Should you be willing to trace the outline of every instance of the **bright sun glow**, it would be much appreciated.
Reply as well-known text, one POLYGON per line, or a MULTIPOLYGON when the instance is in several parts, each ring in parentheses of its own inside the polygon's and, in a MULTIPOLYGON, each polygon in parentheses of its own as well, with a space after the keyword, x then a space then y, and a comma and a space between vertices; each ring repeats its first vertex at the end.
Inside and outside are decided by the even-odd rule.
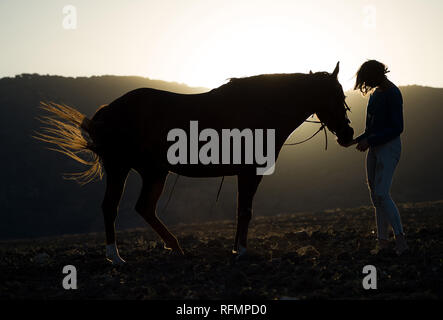
MULTIPOLYGON (((174 61, 174 54, 170 51, 179 48, 182 52, 186 52, 184 63, 175 67, 173 80, 186 83, 195 86, 216 87, 222 84, 230 77, 241 77, 266 73, 285 73, 317 71, 332 71, 337 61, 346 58, 336 52, 340 49, 335 46, 334 41, 319 30, 320 26, 310 26, 310 30, 307 34, 305 22, 301 19, 297 19, 281 16, 271 16, 265 17, 264 14, 257 17, 235 19, 231 18, 222 28, 211 28, 211 26, 200 23, 198 31, 193 28, 187 29, 183 38, 173 43, 164 44, 163 56, 169 57, 174 61), (198 34, 198 41, 195 42, 186 37, 187 33, 198 34), (329 54, 324 51, 326 47, 329 54)), ((350 88, 352 80, 349 72, 346 73, 346 65, 342 63, 341 79, 344 87, 350 88), (347 78, 344 83, 342 74, 347 74, 347 78)), ((214 16, 211 18, 222 21, 222 17, 214 16)), ((148 70, 145 76, 153 76, 148 70)))
POLYGON ((259 22, 251 23, 244 23, 223 29, 202 43, 200 47, 195 49, 189 56, 189 64, 192 68, 186 68, 178 75, 180 79, 189 84, 213 87, 220 85, 227 77, 239 77, 265 73, 308 72, 305 62, 314 58, 309 56, 309 52, 322 50, 318 44, 301 34, 296 38, 289 23, 281 20, 268 21, 264 24, 259 22), (300 48, 302 43, 310 47, 310 51, 305 51, 300 48))

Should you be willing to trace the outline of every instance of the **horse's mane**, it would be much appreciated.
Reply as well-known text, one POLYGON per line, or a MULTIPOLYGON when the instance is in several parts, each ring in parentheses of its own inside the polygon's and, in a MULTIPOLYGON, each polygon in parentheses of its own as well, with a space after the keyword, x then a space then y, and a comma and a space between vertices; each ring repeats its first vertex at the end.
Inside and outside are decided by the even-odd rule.
MULTIPOLYGON (((331 74, 324 71, 309 73, 287 73, 263 74, 238 78, 234 77, 232 78, 228 78, 229 81, 219 87, 212 90, 211 92, 227 92, 225 91, 237 92, 246 89, 253 89, 259 91, 264 88, 268 89, 270 85, 275 87, 291 85, 300 81, 312 83, 315 83, 315 86, 319 86, 322 83, 326 83, 333 84, 331 74)), ((345 100, 346 96, 342 92, 343 106, 347 112, 350 109, 345 100)))
POLYGON ((228 78, 228 82, 213 90, 236 89, 241 89, 247 87, 258 87, 269 84, 271 82, 276 83, 280 83, 284 81, 292 81, 296 82, 300 80, 314 80, 326 79, 331 75, 327 72, 318 72, 314 73, 286 73, 264 74, 257 75, 238 78, 238 77, 228 78))

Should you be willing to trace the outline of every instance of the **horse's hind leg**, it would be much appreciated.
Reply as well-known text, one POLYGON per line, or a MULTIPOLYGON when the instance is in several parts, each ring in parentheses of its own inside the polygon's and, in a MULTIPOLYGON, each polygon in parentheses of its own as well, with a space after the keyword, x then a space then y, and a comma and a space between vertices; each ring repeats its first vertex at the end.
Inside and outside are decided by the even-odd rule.
POLYGON ((105 165, 106 175, 106 189, 104 199, 102 203, 102 209, 104 216, 104 220, 106 235, 106 258, 114 264, 121 264, 125 262, 119 255, 116 243, 115 234, 115 221, 118 211, 118 207, 124 188, 127 175, 129 171, 128 169, 118 168, 111 168, 105 165))
POLYGON ((165 247, 181 254, 184 254, 176 238, 167 228, 156 215, 156 207, 158 200, 162 194, 165 182, 168 172, 160 173, 153 170, 148 173, 142 173, 143 183, 142 190, 136 205, 136 210, 146 221, 162 239, 165 243, 165 247))
POLYGON ((251 219, 252 215, 252 205, 253 199, 259 184, 262 178, 262 175, 248 174, 238 175, 238 185, 237 208, 237 229, 235 239, 234 248, 233 252, 239 254, 240 256, 246 253, 247 243, 247 236, 249 223, 251 219))

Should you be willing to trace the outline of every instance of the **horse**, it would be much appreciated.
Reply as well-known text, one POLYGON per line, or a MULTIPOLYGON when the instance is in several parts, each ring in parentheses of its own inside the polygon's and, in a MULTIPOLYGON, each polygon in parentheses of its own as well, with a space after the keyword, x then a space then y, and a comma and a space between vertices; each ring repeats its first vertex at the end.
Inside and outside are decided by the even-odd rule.
POLYGON ((236 164, 215 163, 171 164, 167 156, 168 150, 174 142, 166 137, 173 128, 188 128, 191 121, 198 121, 199 126, 221 132, 225 128, 250 129, 271 128, 275 129, 275 160, 287 139, 295 129, 310 117, 316 115, 320 123, 336 136, 339 144, 344 146, 352 140, 354 132, 347 116, 348 107, 342 87, 338 81, 339 61, 333 72, 265 74, 241 78, 233 78, 219 87, 201 94, 181 94, 149 88, 136 89, 99 108, 91 119, 71 107, 50 102, 40 104, 50 115, 39 119, 47 125, 35 137, 40 140, 55 145, 58 151, 90 167, 85 172, 75 173, 68 177, 83 184, 106 175, 106 189, 102 205, 106 238, 106 259, 115 264, 125 263, 118 251, 115 234, 115 220, 128 173, 131 169, 139 173, 142 179, 142 188, 135 209, 162 239, 165 248, 182 255, 183 251, 177 239, 157 216, 156 205, 163 191, 166 178, 170 172, 190 177, 206 177, 237 176, 238 187, 237 200, 237 226, 233 252, 237 257, 246 254, 248 228, 252 215, 253 198, 263 176, 257 173, 258 164, 236 164))

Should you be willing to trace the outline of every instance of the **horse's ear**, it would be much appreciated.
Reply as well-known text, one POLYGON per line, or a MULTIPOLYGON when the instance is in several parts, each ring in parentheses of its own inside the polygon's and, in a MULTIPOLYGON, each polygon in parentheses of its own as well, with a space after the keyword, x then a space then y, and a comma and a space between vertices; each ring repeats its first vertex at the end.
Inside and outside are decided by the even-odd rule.
POLYGON ((311 71, 310 69, 309 74, 313 74, 312 69, 311 71))
POLYGON ((338 61, 334 70, 332 74, 333 77, 337 78, 339 71, 339 64, 340 62, 338 61))

